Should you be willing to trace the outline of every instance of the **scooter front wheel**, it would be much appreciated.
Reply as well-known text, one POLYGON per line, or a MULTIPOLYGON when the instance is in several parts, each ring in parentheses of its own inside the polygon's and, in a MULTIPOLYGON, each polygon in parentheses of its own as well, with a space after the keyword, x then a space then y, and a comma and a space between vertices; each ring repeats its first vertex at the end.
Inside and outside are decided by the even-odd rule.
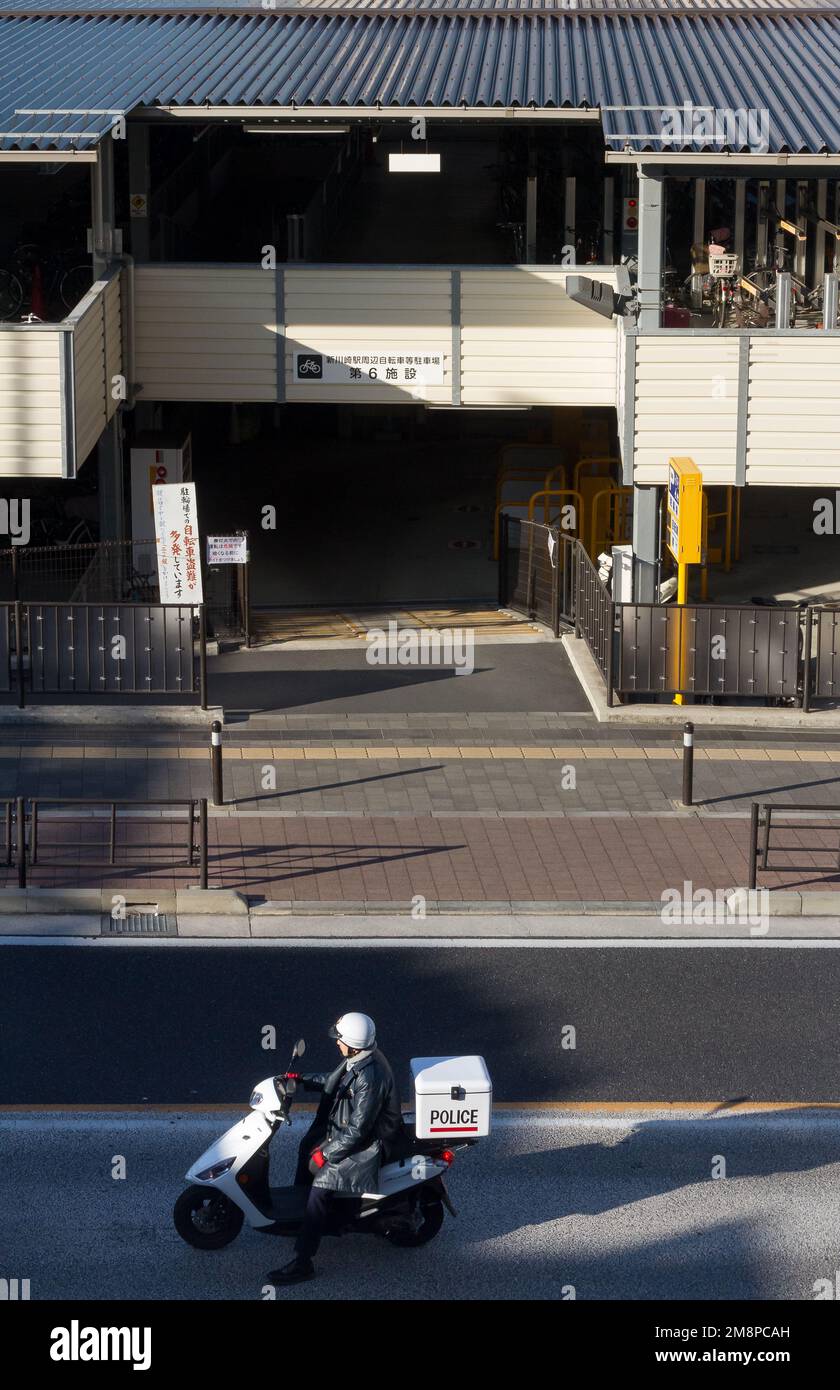
POLYGON ((416 1248, 424 1245, 433 1239, 441 1229, 445 1215, 443 1203, 439 1199, 422 1203, 418 1210, 419 1224, 411 1231, 400 1229, 388 1233, 388 1240, 395 1246, 406 1248, 416 1248))
POLYGON ((195 1185, 185 1190, 176 1201, 173 1213, 175 1228, 185 1242, 197 1249, 219 1249, 231 1243, 240 1232, 244 1219, 242 1211, 223 1194, 206 1187, 195 1185))

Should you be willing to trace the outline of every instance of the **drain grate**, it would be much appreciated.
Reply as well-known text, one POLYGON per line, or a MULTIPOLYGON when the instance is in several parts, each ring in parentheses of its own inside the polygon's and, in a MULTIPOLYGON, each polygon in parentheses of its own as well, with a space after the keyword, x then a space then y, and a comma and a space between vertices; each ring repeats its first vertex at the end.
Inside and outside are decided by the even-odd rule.
POLYGON ((175 919, 171 914, 152 912, 136 912, 126 909, 126 916, 115 918, 108 914, 103 914, 102 932, 108 935, 130 935, 173 936, 177 935, 175 919))

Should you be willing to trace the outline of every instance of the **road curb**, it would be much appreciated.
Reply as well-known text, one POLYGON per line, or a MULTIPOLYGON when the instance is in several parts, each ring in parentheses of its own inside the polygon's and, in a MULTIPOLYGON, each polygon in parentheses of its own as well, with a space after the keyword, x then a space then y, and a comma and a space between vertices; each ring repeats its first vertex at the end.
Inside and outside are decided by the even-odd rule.
POLYGON ((0 942, 28 938, 89 937, 146 944, 184 939, 271 941, 276 940, 325 940, 434 941, 506 939, 527 945, 544 940, 594 941, 739 942, 759 944, 783 939, 825 941, 840 940, 840 911, 822 895, 787 895, 796 903, 770 901, 771 911, 764 917, 746 912, 707 922, 699 912, 692 922, 664 920, 660 904, 637 904, 618 912, 604 904, 557 904, 552 910, 528 904, 513 911, 507 904, 437 904, 421 918, 413 918, 409 904, 376 904, 372 912, 363 904, 249 904, 238 894, 219 889, 217 902, 196 901, 199 889, 155 900, 152 894, 125 918, 112 919, 110 894, 102 893, 107 905, 93 908, 94 892, 87 902, 66 903, 66 895, 56 894, 55 902, 45 902, 42 889, 37 900, 11 911, 0 897, 0 942))
POLYGON ((112 706, 45 705, 21 708, 0 705, 0 727, 13 726, 20 727, 70 724, 77 729, 82 719, 86 728, 97 727, 147 727, 151 722, 156 727, 208 727, 216 718, 225 723, 224 711, 221 706, 202 709, 194 705, 184 706, 126 705, 112 706))
POLYGON ((690 703, 679 706, 672 703, 650 704, 607 705, 604 681, 584 639, 566 633, 561 640, 569 661, 598 722, 642 726, 682 726, 689 717, 697 727, 751 728, 773 730, 840 730, 840 710, 813 710, 807 713, 795 708, 770 708, 741 706, 718 706, 690 703))

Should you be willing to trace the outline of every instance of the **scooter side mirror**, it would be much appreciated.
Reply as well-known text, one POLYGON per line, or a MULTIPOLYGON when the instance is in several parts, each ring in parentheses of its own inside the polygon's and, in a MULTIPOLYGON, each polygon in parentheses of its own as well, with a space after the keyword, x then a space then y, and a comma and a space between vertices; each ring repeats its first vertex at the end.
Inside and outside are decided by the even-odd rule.
POLYGON ((304 1039, 300 1038, 296 1043, 293 1052, 293 1058, 302 1057, 306 1050, 306 1044, 304 1039))

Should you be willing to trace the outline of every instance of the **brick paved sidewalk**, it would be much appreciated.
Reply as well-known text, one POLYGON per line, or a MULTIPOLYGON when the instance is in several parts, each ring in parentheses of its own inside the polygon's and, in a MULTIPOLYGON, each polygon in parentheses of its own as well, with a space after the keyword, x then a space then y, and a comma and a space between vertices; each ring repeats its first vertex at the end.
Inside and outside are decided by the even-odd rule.
MULTIPOLYGON (((568 744, 544 749, 438 747, 351 750, 248 748, 246 757, 225 753, 225 813, 272 816, 323 815, 397 816, 546 814, 613 812, 661 814, 680 808, 682 769, 678 750, 658 747, 598 748, 568 744), (266 790, 265 767, 274 768, 276 791, 266 790)), ((181 798, 207 796, 210 792, 209 756, 206 749, 151 748, 52 748, 46 746, 0 754, 0 797, 181 798)), ((840 805, 840 749, 722 748, 700 750, 695 766, 694 803, 707 814, 748 814, 750 799, 771 799, 781 805, 799 802, 840 805)))
MULTIPOLYGON (((217 817, 210 822, 210 886, 237 889, 266 899, 355 903, 378 901, 409 904, 416 895, 451 903, 652 902, 689 879, 696 887, 723 889, 747 883, 748 826, 743 818, 686 816, 593 816, 497 818, 369 817, 217 817)), ((61 857, 78 863, 78 868, 54 869, 40 861, 30 883, 46 887, 146 886, 164 889, 196 882, 195 869, 153 874, 88 867, 92 851, 67 851, 61 857)), ((822 844, 828 851, 819 858, 804 847, 794 853, 801 872, 761 875, 762 887, 840 889, 837 861, 837 832, 788 831, 785 838, 790 846, 822 844)), ((175 831, 163 821, 152 825, 138 824, 127 831, 133 855, 172 843, 175 831)), ((39 861, 49 859, 46 832, 39 844, 39 861)), ((78 838, 78 826, 68 823, 68 838, 78 838)), ((13 876, 6 870, 6 884, 12 886, 13 876)))

